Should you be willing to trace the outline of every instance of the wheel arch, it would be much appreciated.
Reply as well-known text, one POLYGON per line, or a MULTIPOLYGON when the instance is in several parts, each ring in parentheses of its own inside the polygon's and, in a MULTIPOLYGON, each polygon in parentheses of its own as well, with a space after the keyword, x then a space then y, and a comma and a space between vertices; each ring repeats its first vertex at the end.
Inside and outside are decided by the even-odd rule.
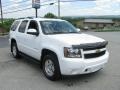
MULTIPOLYGON (((56 57, 58 59, 58 55, 53 51, 49 49, 44 48, 43 50, 42 48, 41 55, 41 67, 42 65, 43 59, 45 55, 50 54, 54 54, 56 57)), ((58 63, 60 67, 59 61, 59 59, 58 62, 58 63)))
POLYGON ((41 60, 43 60, 44 56, 51 53, 53 54, 58 58, 57 54, 53 51, 49 49, 44 48, 43 50, 42 48, 41 55, 41 60))

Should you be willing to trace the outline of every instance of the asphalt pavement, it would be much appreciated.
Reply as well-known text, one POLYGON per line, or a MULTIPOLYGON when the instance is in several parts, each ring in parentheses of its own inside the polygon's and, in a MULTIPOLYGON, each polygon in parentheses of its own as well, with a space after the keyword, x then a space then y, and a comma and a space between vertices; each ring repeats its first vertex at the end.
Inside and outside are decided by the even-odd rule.
POLYGON ((108 49, 110 53, 110 58, 108 63, 105 67, 105 68, 100 71, 96 73, 86 75, 82 75, 70 77, 64 77, 62 80, 54 82, 47 80, 43 74, 41 68, 40 70, 40 65, 24 58, 18 59, 14 59, 11 54, 10 51, 8 43, 8 38, 6 37, 0 37, 0 90, 120 90, 120 49, 120 32, 83 32, 85 33, 101 37, 102 38, 109 41, 108 49))

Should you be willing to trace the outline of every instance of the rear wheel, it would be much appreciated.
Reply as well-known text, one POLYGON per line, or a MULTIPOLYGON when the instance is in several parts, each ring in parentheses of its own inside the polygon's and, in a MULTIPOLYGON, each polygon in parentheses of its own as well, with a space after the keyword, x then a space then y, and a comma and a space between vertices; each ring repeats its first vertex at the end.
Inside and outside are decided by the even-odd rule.
POLYGON ((17 46, 18 45, 14 42, 15 43, 12 43, 11 47, 11 51, 14 58, 19 58, 20 57, 19 52, 17 46))
POLYGON ((43 60, 44 60, 43 63, 43 71, 46 77, 50 80, 54 81, 59 80, 61 75, 60 72, 58 60, 56 56, 57 55, 51 54, 47 55, 46 55, 43 60))

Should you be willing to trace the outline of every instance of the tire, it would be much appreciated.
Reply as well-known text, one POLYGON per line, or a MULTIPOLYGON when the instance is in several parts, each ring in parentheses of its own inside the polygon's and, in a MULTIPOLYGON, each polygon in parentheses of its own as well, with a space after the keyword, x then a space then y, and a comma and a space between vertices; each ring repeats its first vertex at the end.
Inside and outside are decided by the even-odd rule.
POLYGON ((43 64, 42 62, 43 69, 42 67, 43 71, 43 72, 47 79, 52 80, 50 81, 55 81, 60 79, 61 77, 59 65, 58 61, 57 56, 53 54, 48 54, 50 55, 45 55, 45 57, 43 59, 43 64), (50 63, 51 63, 51 64, 50 65, 50 63), (51 72, 52 72, 52 73, 51 74, 51 72))
POLYGON ((19 52, 17 46, 17 45, 14 41, 11 45, 11 52, 14 58, 20 58, 19 52))

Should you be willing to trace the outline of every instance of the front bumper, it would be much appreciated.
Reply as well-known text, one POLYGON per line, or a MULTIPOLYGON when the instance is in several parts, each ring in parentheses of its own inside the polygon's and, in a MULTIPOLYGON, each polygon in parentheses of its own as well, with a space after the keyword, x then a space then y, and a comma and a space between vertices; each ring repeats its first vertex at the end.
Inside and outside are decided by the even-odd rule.
POLYGON ((107 51, 103 56, 96 58, 88 59, 84 59, 80 58, 82 59, 78 58, 65 58, 60 61, 60 66, 62 76, 63 75, 72 75, 85 74, 94 72, 99 70, 104 67, 104 65, 108 62, 109 54, 107 51))

